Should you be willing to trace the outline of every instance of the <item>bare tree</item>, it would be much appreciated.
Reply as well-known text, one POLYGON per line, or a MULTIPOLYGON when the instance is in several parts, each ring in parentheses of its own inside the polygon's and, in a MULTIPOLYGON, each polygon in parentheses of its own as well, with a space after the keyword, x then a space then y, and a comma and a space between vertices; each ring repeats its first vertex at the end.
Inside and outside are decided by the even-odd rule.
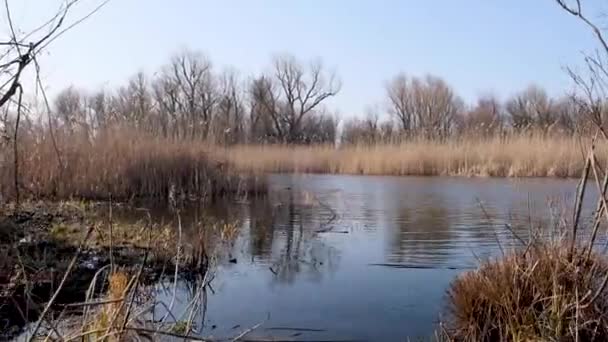
POLYGON ((181 110, 182 117, 186 120, 190 133, 191 138, 206 138, 207 136, 212 119, 213 109, 217 101, 216 79, 212 72, 212 64, 203 54, 187 50, 173 57, 170 67, 173 77, 173 81, 179 90, 178 103, 181 110))
POLYGON ((585 113, 581 109, 575 97, 571 96, 564 96, 554 101, 553 110, 556 117, 557 128, 561 130, 561 132, 568 134, 573 134, 576 132, 582 133, 589 132, 591 126, 586 122, 585 113))
POLYGON ((411 81, 405 74, 401 73, 393 78, 386 86, 386 91, 389 104, 388 105, 388 112, 395 117, 400 124, 402 131, 407 134, 411 132, 415 124, 415 117, 417 108, 415 102, 411 81))
POLYGON ((111 112, 110 101, 108 96, 105 91, 99 90, 89 97, 88 102, 91 113, 91 119, 90 123, 89 123, 93 130, 97 130, 105 128, 110 123, 111 119, 111 112))
POLYGON ((389 112, 400 122, 402 131, 409 135, 412 131, 427 138, 444 138, 451 134, 456 119, 463 108, 463 102, 443 80, 432 75, 428 75, 421 79, 416 77, 410 79, 403 74, 398 74, 387 86, 387 96, 389 100, 389 112))
POLYGON ((154 100, 157 106, 157 114, 162 135, 166 137, 170 135, 175 136, 179 136, 180 116, 181 109, 180 96, 180 91, 179 86, 172 76, 165 68, 154 81, 152 87, 154 100))
POLYGON ((363 119, 364 130, 367 142, 373 144, 377 143, 380 137, 379 122, 379 112, 377 107, 372 106, 367 108, 366 109, 366 114, 364 120, 363 119))
POLYGON ((480 97, 474 107, 471 108, 465 115, 463 119, 463 129, 465 133, 483 136, 493 136, 502 130, 503 122, 502 107, 499 101, 494 96, 489 95, 480 97))
POLYGON ((224 143, 235 143, 240 139, 244 128, 244 112, 245 110, 243 100, 242 90, 239 84, 238 74, 233 70, 228 70, 223 73, 220 78, 220 86, 215 117, 216 128, 224 143))
POLYGON ((55 112, 62 125, 70 130, 74 130, 74 126, 84 123, 85 119, 84 99, 82 94, 72 86, 71 86, 58 93, 58 94, 55 98, 55 112))
POLYGON ((117 94, 113 99, 113 109, 121 121, 138 128, 145 128, 145 125, 150 123, 149 121, 153 106, 152 97, 148 80, 143 72, 139 72, 129 80, 128 85, 119 89, 117 94))
POLYGON ((296 142, 300 133, 302 121, 305 117, 313 112, 326 100, 336 95, 341 88, 341 84, 334 74, 325 71, 321 62, 314 62, 305 67, 293 56, 286 55, 275 59, 273 80, 269 77, 261 77, 264 81, 256 85, 264 87, 258 89, 259 98, 264 109, 271 116, 277 137, 284 142, 296 142))
POLYGON ((536 128, 545 131, 557 122, 557 117, 555 114, 553 106, 553 100, 549 98, 545 90, 535 85, 531 85, 523 91, 515 95, 506 102, 506 110, 510 117, 514 129, 521 131, 531 128, 536 128))
POLYGON ((325 111, 315 111, 304 118, 301 125, 300 134, 296 139, 297 143, 312 144, 331 144, 335 143, 337 130, 338 120, 336 116, 333 116, 329 113, 325 111))
POLYGON ((277 112, 279 104, 278 105, 277 91, 275 85, 269 77, 263 75, 252 80, 249 86, 249 118, 250 136, 253 141, 259 142, 278 139, 281 131, 281 126, 279 122, 274 120, 277 116, 272 114, 277 112))

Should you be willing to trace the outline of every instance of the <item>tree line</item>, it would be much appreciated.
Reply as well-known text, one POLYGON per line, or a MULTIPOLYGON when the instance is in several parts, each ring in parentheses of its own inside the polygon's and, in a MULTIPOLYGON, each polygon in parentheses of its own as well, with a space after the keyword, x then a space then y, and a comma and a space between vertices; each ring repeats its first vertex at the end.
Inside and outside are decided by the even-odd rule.
POLYGON ((225 144, 248 143, 281 143, 300 144, 323 143, 375 143, 400 141, 411 138, 440 140, 462 135, 485 137, 530 131, 546 134, 570 134, 586 130, 592 119, 603 121, 605 107, 601 105, 592 113, 579 104, 577 96, 567 95, 552 99, 543 88, 532 85, 502 101, 491 95, 482 96, 473 104, 467 104, 445 80, 433 75, 418 77, 398 74, 385 83, 385 98, 381 103, 369 109, 364 117, 342 120, 328 109, 327 100, 337 95, 341 88, 341 80, 319 60, 304 62, 290 55, 275 57, 267 71, 246 78, 232 70, 217 72, 209 58, 198 52, 186 50, 173 56, 168 63, 151 75, 140 72, 131 77, 125 85, 112 90, 106 89, 88 93, 71 86, 58 93, 52 105, 52 123, 69 131, 77 131, 92 135, 110 125, 126 125, 164 137, 196 139, 225 144))

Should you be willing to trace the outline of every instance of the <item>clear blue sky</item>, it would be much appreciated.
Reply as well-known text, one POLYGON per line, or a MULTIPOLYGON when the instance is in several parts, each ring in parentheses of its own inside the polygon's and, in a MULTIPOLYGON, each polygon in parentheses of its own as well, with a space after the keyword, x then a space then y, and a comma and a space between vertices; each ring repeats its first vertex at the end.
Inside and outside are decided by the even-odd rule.
MULTIPOLYGON (((358 115, 367 105, 383 101, 385 81, 401 71, 411 75, 435 74, 444 78, 467 101, 473 102, 481 93, 492 92, 503 98, 533 82, 546 88, 550 94, 558 95, 571 88, 571 84, 561 68, 566 65, 581 65, 581 51, 594 49, 595 44, 592 35, 581 23, 558 8, 554 0, 379 0, 333 1, 311 0, 290 1, 278 0, 113 0, 99 13, 54 43, 43 61, 43 74, 51 93, 71 84, 87 89, 120 84, 137 71, 153 72, 177 51, 185 47, 203 52, 211 58, 217 70, 232 66, 245 75, 268 68, 273 55, 288 52, 304 60, 321 56, 326 66, 335 69, 343 82, 342 92, 330 104, 345 115, 358 115)), ((9 0, 14 12, 14 21, 25 31, 50 13, 59 0, 9 0)), ((72 14, 76 18, 101 0, 85 0, 84 4, 72 14)))

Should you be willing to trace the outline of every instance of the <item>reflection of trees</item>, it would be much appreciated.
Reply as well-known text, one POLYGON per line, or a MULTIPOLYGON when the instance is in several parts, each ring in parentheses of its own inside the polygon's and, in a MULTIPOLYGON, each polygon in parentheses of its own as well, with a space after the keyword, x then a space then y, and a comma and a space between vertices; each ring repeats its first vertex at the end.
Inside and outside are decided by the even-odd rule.
POLYGON ((294 282, 298 274, 305 273, 313 279, 320 279, 323 271, 335 266, 337 253, 319 239, 316 232, 320 221, 326 219, 327 214, 318 206, 306 206, 298 204, 296 193, 290 191, 284 204, 279 207, 275 214, 275 230, 279 233, 275 238, 273 246, 273 263, 270 270, 276 275, 275 279, 283 283, 290 283, 294 282))
POLYGON ((249 206, 249 210, 248 214, 249 218, 249 236, 247 236, 249 246, 252 257, 260 257, 265 259, 270 257, 272 253, 272 246, 274 239, 275 223, 274 206, 267 200, 260 200, 258 201, 253 201, 249 206))
POLYGON ((433 205, 428 205, 415 208, 403 207, 398 210, 396 221, 396 226, 390 239, 390 252, 388 257, 389 262, 413 264, 422 264, 427 265, 441 263, 447 259, 451 241, 451 235, 449 217, 449 212, 440 199, 432 201, 433 205))
MULTIPOLYGON (((193 205, 181 208, 180 216, 185 242, 193 244, 200 240, 200 236, 213 223, 238 221, 241 225, 238 248, 243 254, 237 260, 242 258, 270 264, 276 280, 285 283, 292 283, 299 274, 305 274, 313 279, 320 279, 324 271, 336 267, 337 251, 324 243, 317 231, 333 214, 334 203, 324 201, 324 205, 319 205, 308 195, 289 188, 282 192, 279 198, 262 197, 253 199, 246 204, 238 204, 226 201, 216 201, 210 205, 193 205)), ((164 206, 155 206, 147 205, 154 223, 162 223, 177 226, 176 214, 164 206)), ((135 223, 145 217, 144 213, 132 210, 115 210, 112 218, 116 221, 135 223)), ((232 258, 232 248, 218 248, 217 253, 232 258)), ((205 238, 204 243, 209 248, 214 248, 216 241, 203 234, 205 238)))

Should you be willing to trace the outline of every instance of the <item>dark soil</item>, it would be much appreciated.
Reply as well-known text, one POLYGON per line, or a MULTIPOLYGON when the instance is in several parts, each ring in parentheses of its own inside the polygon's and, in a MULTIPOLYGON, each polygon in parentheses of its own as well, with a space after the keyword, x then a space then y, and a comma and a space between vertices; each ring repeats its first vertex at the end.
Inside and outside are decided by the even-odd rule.
MULTIPOLYGON (((84 210, 75 205, 44 203, 23 205, 18 208, 7 206, 0 208, 0 341, 17 335, 27 323, 35 320, 57 288, 71 261, 78 252, 78 247, 86 232, 92 224, 99 223, 99 217, 95 217, 94 210, 84 210), (57 235, 57 227, 72 227, 61 235, 57 235)), ((93 241, 81 250, 75 265, 52 307, 54 315, 65 309, 67 304, 84 301, 86 292, 96 272, 101 268, 110 264, 110 250, 97 242, 93 241)), ((165 269, 171 269, 171 260, 167 253, 157 253, 153 250, 135 246, 124 245, 112 248, 114 266, 125 268, 140 267, 145 255, 147 261, 142 275, 144 282, 152 282, 163 276, 165 269)))

